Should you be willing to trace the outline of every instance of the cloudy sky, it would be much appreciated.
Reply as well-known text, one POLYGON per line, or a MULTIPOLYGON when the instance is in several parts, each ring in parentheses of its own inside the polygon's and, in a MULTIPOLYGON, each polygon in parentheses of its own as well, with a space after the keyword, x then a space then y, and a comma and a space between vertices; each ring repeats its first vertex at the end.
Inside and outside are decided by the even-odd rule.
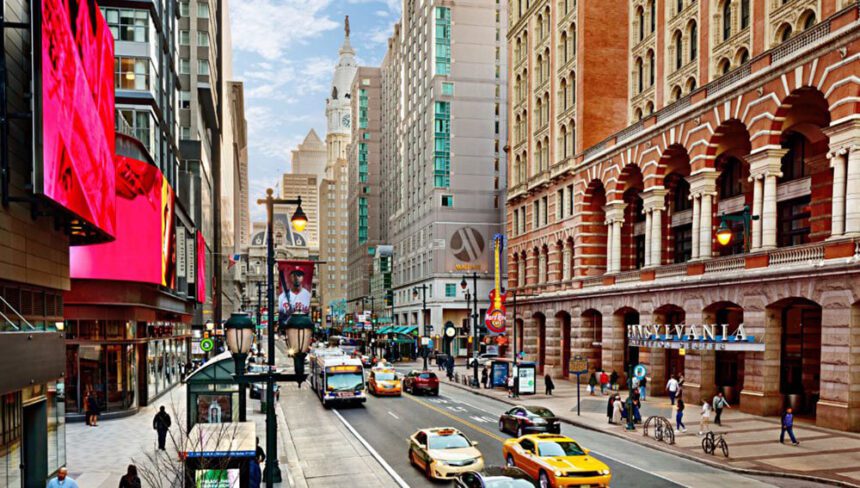
MULTIPOLYGON (((266 187, 276 188, 280 175, 289 170, 290 151, 302 141, 310 128, 314 128, 323 140, 325 136, 325 100, 343 36, 343 21, 345 14, 350 16, 351 40, 360 65, 378 65, 384 55, 387 41, 400 12, 400 0, 231 0, 230 5, 231 26, 233 45, 233 78, 244 82, 246 115, 248 125, 250 196, 251 203, 262 196, 266 187)), ((264 210, 253 203, 251 209, 252 220, 265 220, 264 210)))

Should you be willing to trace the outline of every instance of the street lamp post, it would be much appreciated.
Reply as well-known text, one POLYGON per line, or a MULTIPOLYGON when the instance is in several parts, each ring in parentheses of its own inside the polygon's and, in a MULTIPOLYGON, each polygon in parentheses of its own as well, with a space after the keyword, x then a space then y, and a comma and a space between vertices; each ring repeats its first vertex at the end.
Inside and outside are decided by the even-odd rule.
POLYGON ((429 352, 427 346, 423 344, 424 338, 429 337, 429 333, 426 315, 426 294, 428 286, 425 284, 413 288, 413 298, 417 299, 419 288, 422 292, 422 314, 423 330, 422 345, 423 367, 424 371, 428 369, 428 358, 429 352))
MULTIPOLYGON (((275 261, 273 235, 273 216, 275 204, 296 205, 296 209, 291 219, 294 229, 300 232, 304 230, 308 220, 301 207, 301 198, 293 199, 281 199, 273 197, 273 191, 270 187, 266 192, 266 199, 257 199, 257 205, 266 205, 267 217, 267 292, 268 314, 268 371, 264 374, 266 382, 266 435, 267 453, 265 469, 263 475, 267 488, 272 488, 274 483, 282 483, 282 475, 279 467, 277 451, 277 423, 274 407, 274 387, 276 380, 289 381, 303 381, 305 375, 277 375, 275 365, 275 339, 274 314, 275 302, 274 269, 275 261), (289 376, 293 377, 288 379, 282 379, 289 376)), ((261 375, 242 375, 256 377, 261 375)))
POLYGON ((261 280, 256 282, 257 288, 257 310, 256 314, 257 334, 257 354, 260 355, 262 354, 262 329, 261 325, 262 303, 262 284, 261 280))
POLYGON ((733 238, 733 234, 732 229, 728 226, 728 222, 741 222, 743 225, 743 237, 744 251, 749 253, 751 235, 750 231, 751 221, 760 219, 758 215, 751 215, 750 208, 748 205, 744 205, 743 209, 740 215, 721 215, 721 221, 716 236, 718 243, 722 246, 726 246, 730 244, 733 238))
MULTIPOLYGON (((471 293, 471 297, 473 301, 471 305, 472 330, 473 382, 473 386, 477 387, 479 383, 478 376, 478 359, 479 342, 478 319, 477 273, 473 271, 472 278, 473 283, 471 293)), ((468 285, 465 277, 463 277, 460 283, 461 289, 466 290, 468 285)), ((467 307, 469 304, 469 297, 470 293, 467 292, 467 307)))

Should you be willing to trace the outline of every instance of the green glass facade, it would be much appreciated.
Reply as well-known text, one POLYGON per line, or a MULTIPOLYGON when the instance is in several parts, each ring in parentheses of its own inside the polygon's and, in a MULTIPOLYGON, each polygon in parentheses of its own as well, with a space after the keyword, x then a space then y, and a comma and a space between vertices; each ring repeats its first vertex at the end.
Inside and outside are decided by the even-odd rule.
POLYGON ((359 197, 359 224, 358 235, 359 243, 363 243, 367 241, 368 237, 368 205, 366 197, 359 197))
POLYGON ((368 124, 368 99, 367 90, 363 89, 359 89, 359 129, 366 129, 368 124))
POLYGON ((368 183, 368 149, 367 144, 362 142, 363 143, 359 143, 358 152, 358 161, 359 183, 368 183))
POLYGON ((451 53, 451 15, 450 8, 446 7, 435 7, 435 17, 436 61, 435 66, 437 75, 446 75, 450 74, 451 53))
POLYGON ((434 166, 434 186, 438 188, 445 188, 450 187, 450 102, 436 101, 434 108, 434 131, 435 137, 434 166))

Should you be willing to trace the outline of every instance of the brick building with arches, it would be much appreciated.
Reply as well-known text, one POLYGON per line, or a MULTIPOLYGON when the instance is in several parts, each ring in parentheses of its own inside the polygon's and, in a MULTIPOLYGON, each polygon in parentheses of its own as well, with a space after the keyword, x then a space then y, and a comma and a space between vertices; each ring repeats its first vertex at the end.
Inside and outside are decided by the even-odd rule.
POLYGON ((508 206, 508 289, 519 296, 516 322, 526 356, 538 362, 540 369, 557 377, 568 377, 568 360, 575 354, 586 356, 592 366, 624 374, 630 364, 646 364, 654 393, 660 395, 670 374, 685 374, 688 401, 697 402, 721 389, 746 412, 774 416, 789 404, 821 426, 860 431, 860 370, 860 7, 857 2, 833 0, 638 0, 601 2, 601 10, 630 19, 623 39, 605 38, 587 25, 599 17, 585 1, 523 2, 521 11, 512 6, 508 39, 513 58, 508 79, 512 81, 509 120, 524 120, 525 127, 511 126, 508 206), (606 52, 627 53, 616 73, 602 60, 577 53, 569 66, 553 56, 565 50, 532 47, 527 40, 540 32, 545 15, 555 27, 547 44, 573 37, 580 48, 594 43, 606 52), (697 337, 684 347, 665 335, 644 341, 633 332, 638 325, 716 325, 725 335, 754 337, 742 344, 697 337), (539 55, 553 75, 549 88, 530 76, 539 55), (537 104, 549 110, 547 127, 532 127, 526 114, 537 104), (574 107, 565 99, 569 84, 576 83, 574 107), (730 240, 721 246, 718 231, 730 240))

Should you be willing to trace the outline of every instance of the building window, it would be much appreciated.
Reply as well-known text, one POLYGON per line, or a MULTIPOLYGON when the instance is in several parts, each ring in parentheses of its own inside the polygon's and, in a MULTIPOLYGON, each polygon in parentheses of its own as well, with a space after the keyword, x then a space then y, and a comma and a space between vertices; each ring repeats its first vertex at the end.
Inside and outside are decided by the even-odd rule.
POLYGON ((722 11, 723 18, 722 21, 722 37, 723 41, 727 40, 731 35, 731 0, 725 0, 722 11))
POLYGON ((720 193, 719 198, 724 199, 729 198, 743 194, 742 174, 741 173, 742 164, 740 160, 734 157, 729 157, 723 165, 720 176, 718 179, 718 186, 720 193))
POLYGON ((672 228, 674 249, 673 258, 674 263, 681 263, 689 261, 692 256, 692 223, 672 228))
POLYGON ((690 61, 697 59, 698 47, 698 38, 697 23, 693 22, 690 28, 690 61))
POLYGON ((209 64, 207 60, 198 60, 198 75, 209 75, 210 73, 210 68, 209 64))
POLYGON ((536 200, 533 205, 533 218, 534 228, 536 229, 540 227, 540 201, 536 200))
POLYGON ((197 46, 204 47, 208 47, 210 44, 210 40, 208 32, 197 30, 197 46))
POLYGON ((750 9, 749 0, 741 0, 741 30, 745 29, 749 26, 750 14, 750 9))
POLYGON ((157 159, 157 155, 155 139, 153 118, 149 111, 117 108, 117 118, 116 131, 131 135, 143 144, 150 152, 154 159, 157 159))
POLYGON ((180 59, 179 62, 179 73, 182 74, 190 74, 190 61, 186 59, 180 59))
POLYGON ((358 146, 358 174, 360 183, 368 183, 368 147, 366 143, 362 142, 358 146))
POLYGON ((117 89, 138 90, 149 90, 149 62, 148 58, 116 57, 114 67, 115 75, 115 86, 117 89))
POLYGON ((456 297, 456 284, 450 283, 446 283, 445 286, 445 296, 450 298, 451 297, 456 297))
POLYGON ((454 94, 454 84, 451 82, 443 82, 441 86, 442 90, 442 95, 449 96, 453 96, 454 94))
POLYGON ((674 38, 675 60, 675 68, 676 70, 680 69, 683 65, 683 52, 682 37, 680 31, 676 31, 674 38))
POLYGON ((210 14, 210 11, 209 4, 204 2, 198 2, 197 16, 200 18, 209 18, 210 14))
POLYGON ((557 220, 562 220, 564 217, 564 190, 562 189, 557 191, 556 204, 557 216, 557 220))
POLYGON ((434 186, 438 188, 446 188, 450 186, 450 102, 436 101, 434 107, 435 118, 434 125, 435 141, 434 164, 434 186))
POLYGON ((369 102, 367 92, 367 90, 362 88, 363 89, 359 89, 359 129, 366 129, 368 124, 369 112, 369 102))
POLYGON ((190 91, 179 91, 179 101, 180 105, 179 105, 181 109, 189 109, 191 104, 191 95, 190 91))
POLYGON ((364 197, 359 197, 359 220, 358 239, 359 243, 365 243, 368 239, 368 208, 367 199, 364 197))
POLYGON ((190 15, 189 10, 189 5, 188 1, 183 1, 179 2, 179 10, 180 16, 184 17, 188 17, 190 15))
POLYGON ((140 42, 148 42, 149 13, 145 10, 123 9, 111 9, 107 8, 102 10, 103 14, 115 40, 119 41, 140 42))
POLYGON ((190 45, 191 42, 190 37, 190 31, 186 30, 180 30, 179 35, 179 44, 182 45, 190 45))
POLYGON ((435 7, 435 46, 436 50, 435 65, 437 75, 446 75, 450 74, 451 53, 450 42, 451 17, 450 8, 446 7, 435 7))
POLYGON ((779 179, 780 182, 789 181, 806 176, 804 160, 805 148, 805 140, 804 136, 796 132, 788 132, 784 137, 781 143, 782 148, 789 150, 781 157, 781 169, 782 175, 779 179))
POLYGON ((443 207, 453 207, 453 203, 454 199, 453 195, 442 195, 441 198, 441 203, 443 207))
POLYGON ((650 32, 655 32, 656 28, 656 0, 652 0, 650 3, 649 8, 650 32))
POLYGON ((779 247, 785 247, 801 245, 809 242, 810 223, 809 220, 811 214, 809 209, 810 201, 810 196, 805 196, 800 198, 778 203, 778 217, 779 221, 778 234, 778 243, 779 247))
POLYGON ((541 201, 542 211, 542 221, 543 225, 547 225, 548 223, 548 197, 544 196, 541 201))

